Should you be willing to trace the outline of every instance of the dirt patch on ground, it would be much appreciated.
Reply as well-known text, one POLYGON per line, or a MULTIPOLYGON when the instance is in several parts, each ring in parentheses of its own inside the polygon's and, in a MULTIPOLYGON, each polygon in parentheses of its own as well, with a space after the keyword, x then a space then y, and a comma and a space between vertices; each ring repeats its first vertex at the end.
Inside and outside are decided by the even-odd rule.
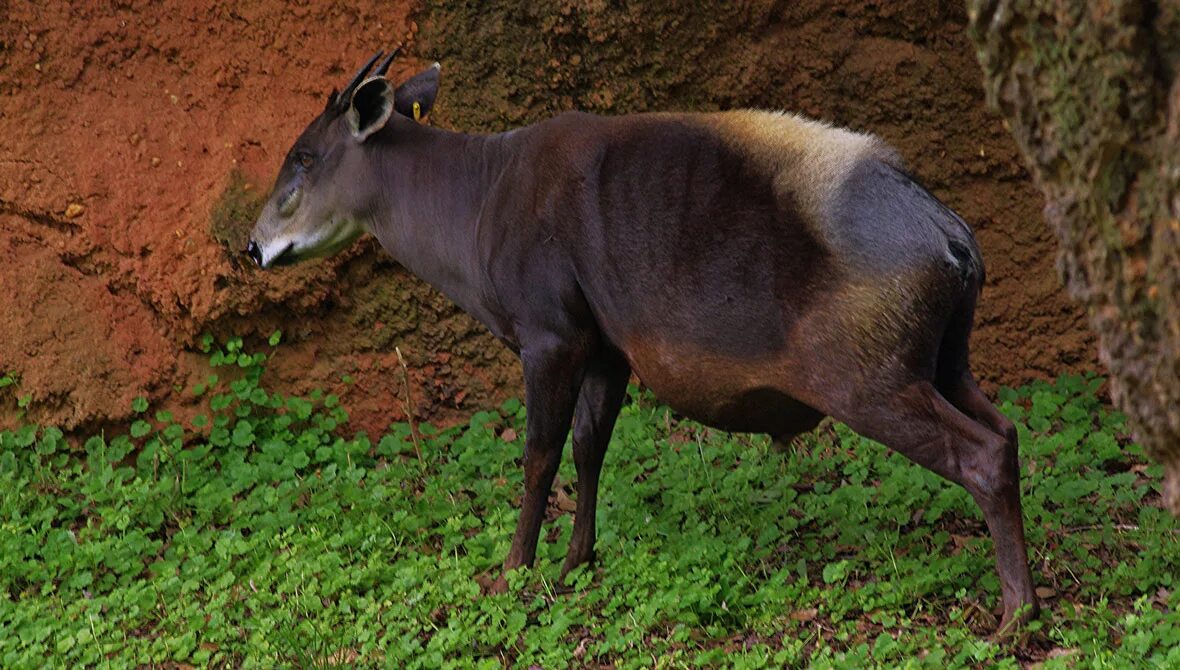
MULTIPOLYGON (((238 249, 258 193, 265 191, 293 137, 322 109, 325 92, 347 79, 360 61, 378 49, 406 40, 412 55, 394 65, 395 76, 436 58, 444 63, 445 80, 434 123, 469 130, 499 130, 574 108, 610 113, 663 109, 786 108, 880 134, 896 146, 922 180, 977 228, 990 275, 975 334, 975 367, 985 382, 1011 384, 1094 366, 1093 347, 1079 311, 1064 299, 1052 267, 1053 241, 1009 135, 984 105, 979 70, 963 30, 966 20, 959 2, 839 3, 732 2, 705 12, 674 3, 501 2, 360 3, 358 7, 221 3, 201 7, 172 0, 96 7, 87 4, 11 2, 0 28, 0 359, 0 372, 20 376, 19 393, 32 395, 29 418, 73 428, 121 420, 136 395, 183 410, 183 390, 206 371, 193 345, 200 332, 261 338, 281 327, 287 343, 272 362, 272 381, 289 393, 321 387, 339 393, 358 426, 373 433, 403 415, 408 374, 410 402, 419 415, 446 422, 519 390, 516 362, 477 325, 366 242, 333 260, 262 275, 243 264, 238 249), (407 359, 404 374, 393 347, 407 359)), ((16 420, 5 398, 0 423, 16 420)))

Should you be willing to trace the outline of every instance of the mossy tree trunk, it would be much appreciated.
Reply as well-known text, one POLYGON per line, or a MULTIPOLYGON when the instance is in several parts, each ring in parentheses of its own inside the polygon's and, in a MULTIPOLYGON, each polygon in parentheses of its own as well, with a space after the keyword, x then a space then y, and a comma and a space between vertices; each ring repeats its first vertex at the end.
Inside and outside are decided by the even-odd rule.
POLYGON ((1002 112, 1046 200, 1045 215, 1060 240, 1058 265, 1071 294, 1086 305, 1092 327, 1098 336, 1102 361, 1110 368, 1113 399, 1129 416, 1139 441, 1165 468, 1164 498, 1173 513, 1180 514, 1180 77, 1180 3, 1176 0, 968 0, 971 33, 984 71, 989 100, 1002 112))

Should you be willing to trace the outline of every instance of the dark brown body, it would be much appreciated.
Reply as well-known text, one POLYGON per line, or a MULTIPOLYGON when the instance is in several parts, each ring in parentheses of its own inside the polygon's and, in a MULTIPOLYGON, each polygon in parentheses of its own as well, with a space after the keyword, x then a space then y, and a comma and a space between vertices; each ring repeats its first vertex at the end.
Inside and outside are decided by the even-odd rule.
POLYGON ((965 225, 895 167, 871 156, 852 168, 844 187, 836 190, 829 220, 816 221, 798 200, 775 190, 775 177, 719 134, 715 117, 656 115, 610 118, 571 114, 527 130, 516 161, 534 165, 484 201, 496 218, 481 222, 477 251, 495 291, 496 332, 513 347, 521 346, 515 330, 523 312, 565 322, 597 346, 618 349, 640 379, 673 408, 704 423, 731 430, 781 435, 859 402, 857 396, 934 377, 942 336, 956 306, 973 304, 982 275, 973 239, 965 225), (870 209, 883 198, 896 204, 870 209), (958 243, 962 259, 947 251, 958 243))
MULTIPOLYGON (((981 394, 967 367, 967 341, 983 275, 979 252, 968 227, 902 171, 893 152, 877 140, 788 115, 746 111, 708 115, 647 115, 607 118, 574 113, 507 134, 475 137, 424 127, 397 115, 353 146, 336 149, 346 138, 330 108, 299 139, 291 153, 316 150, 335 162, 335 187, 350 204, 347 214, 322 215, 370 230, 393 256, 482 321, 523 359, 528 415, 522 514, 505 569, 532 563, 547 497, 572 419, 579 480, 575 529, 563 572, 592 559, 598 474, 631 371, 674 409, 711 426, 789 438, 829 415, 966 487, 980 504, 995 541, 1007 624, 1022 605, 1035 605, 1023 539, 1014 428, 981 394)), ((265 213, 256 230, 263 265, 300 245, 265 213)), ((275 191, 281 205, 285 180, 310 190, 289 157, 275 191)))

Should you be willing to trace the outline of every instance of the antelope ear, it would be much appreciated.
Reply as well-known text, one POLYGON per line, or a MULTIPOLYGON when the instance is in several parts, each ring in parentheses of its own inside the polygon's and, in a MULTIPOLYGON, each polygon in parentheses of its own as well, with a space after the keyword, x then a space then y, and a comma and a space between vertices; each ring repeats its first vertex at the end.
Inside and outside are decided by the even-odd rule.
POLYGON ((388 81, 383 77, 372 77, 358 86, 352 96, 350 106, 346 113, 346 118, 354 138, 361 142, 384 126, 394 110, 394 98, 393 91, 388 81))
POLYGON ((425 71, 415 75, 398 87, 394 95, 396 112, 417 121, 429 113, 437 96, 439 86, 441 65, 437 62, 425 71))

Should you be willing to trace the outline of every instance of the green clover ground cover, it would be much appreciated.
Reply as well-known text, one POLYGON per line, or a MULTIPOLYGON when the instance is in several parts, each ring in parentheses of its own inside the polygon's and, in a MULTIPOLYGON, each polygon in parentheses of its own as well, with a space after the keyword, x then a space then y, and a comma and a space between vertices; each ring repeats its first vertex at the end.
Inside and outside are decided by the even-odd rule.
POLYGON ((264 354, 247 354, 238 339, 211 354, 222 375, 193 390, 208 400, 209 414, 186 426, 137 402, 139 417, 124 435, 95 436, 72 448, 58 429, 30 427, 0 434, 0 668, 66 667, 618 667, 1015 667, 1032 661, 1054 668, 1180 667, 1180 525, 1158 507, 1157 472, 1126 439, 1123 419, 1095 400, 1098 380, 1073 378, 1002 393, 1002 408, 1020 426, 1027 525, 1034 572, 1047 609, 1016 642, 989 642, 999 587, 982 518, 965 492, 837 425, 780 450, 761 437, 733 436, 678 420, 637 390, 621 415, 602 476, 597 567, 575 571, 568 587, 554 583, 571 529, 572 459, 566 457, 535 570, 513 573, 507 595, 483 596, 478 581, 494 574, 510 543, 519 492, 524 409, 515 401, 451 430, 396 425, 381 438, 346 437, 346 415, 332 397, 280 398, 261 385, 264 354))

